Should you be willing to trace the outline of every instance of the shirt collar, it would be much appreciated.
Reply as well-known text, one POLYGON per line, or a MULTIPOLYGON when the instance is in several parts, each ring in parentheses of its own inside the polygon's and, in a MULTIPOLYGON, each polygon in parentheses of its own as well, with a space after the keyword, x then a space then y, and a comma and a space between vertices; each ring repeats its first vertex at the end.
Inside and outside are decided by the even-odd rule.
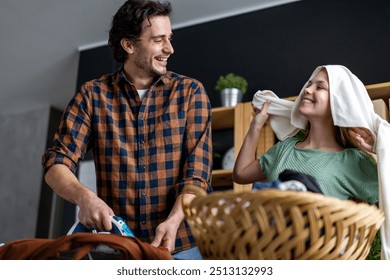
MULTIPOLYGON (((127 78, 124 72, 124 70, 122 66, 120 69, 119 69, 114 73, 113 84, 118 84, 122 81, 124 81, 130 84, 132 84, 127 78)), ((161 76, 156 80, 152 83, 156 85, 162 82, 164 85, 168 85, 171 83, 172 79, 172 73, 171 71, 167 71, 167 73, 161 76)))

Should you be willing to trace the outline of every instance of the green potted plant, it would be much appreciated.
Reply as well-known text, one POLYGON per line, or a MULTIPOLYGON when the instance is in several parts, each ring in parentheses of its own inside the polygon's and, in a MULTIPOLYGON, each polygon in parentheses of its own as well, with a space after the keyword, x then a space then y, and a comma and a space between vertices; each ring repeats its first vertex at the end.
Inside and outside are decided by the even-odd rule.
POLYGON ((236 75, 233 73, 229 73, 224 76, 220 76, 215 86, 216 91, 220 92, 221 98, 221 104, 226 107, 230 106, 234 106, 242 100, 242 96, 246 93, 248 85, 246 79, 241 76, 236 75))

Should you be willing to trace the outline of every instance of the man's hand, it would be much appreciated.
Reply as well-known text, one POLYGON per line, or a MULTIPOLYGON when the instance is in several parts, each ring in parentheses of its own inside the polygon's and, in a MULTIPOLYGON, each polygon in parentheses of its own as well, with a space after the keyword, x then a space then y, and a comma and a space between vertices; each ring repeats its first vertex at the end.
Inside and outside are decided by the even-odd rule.
POLYGON ((79 206, 80 208, 79 216, 80 222, 88 228, 103 231, 109 231, 112 229, 111 218, 114 214, 113 210, 93 192, 85 186, 80 183, 77 177, 64 165, 58 164, 51 167, 45 176, 45 179, 49 186, 61 197, 70 202, 79 206))
POLYGON ((79 203, 80 210, 78 216, 81 223, 90 229, 94 229, 98 231, 111 231, 112 227, 111 216, 115 216, 113 210, 102 200, 94 193, 89 193, 80 198, 80 205, 79 203))
MULTIPOLYGON (((178 229, 185 216, 183 209, 182 200, 183 198, 183 193, 177 197, 177 198, 173 207, 167 219, 156 227, 156 232, 155 237, 151 244, 152 246, 156 247, 161 246, 167 249, 171 252, 175 249, 175 242, 178 229)), ((196 196, 193 194, 185 193, 184 196, 190 201, 196 196)))
POLYGON ((175 242, 177 233, 178 225, 174 224, 170 224, 169 221, 165 221, 158 226, 156 230, 156 234, 154 239, 151 245, 155 247, 161 246, 165 248, 170 252, 174 251, 175 246, 175 242))

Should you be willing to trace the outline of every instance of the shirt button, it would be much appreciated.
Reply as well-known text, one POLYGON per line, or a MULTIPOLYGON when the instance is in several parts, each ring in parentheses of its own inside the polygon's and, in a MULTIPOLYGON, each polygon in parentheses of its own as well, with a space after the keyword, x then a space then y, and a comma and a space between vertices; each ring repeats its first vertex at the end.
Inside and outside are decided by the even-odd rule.
POLYGON ((144 221, 140 222, 144 225, 146 224, 146 221, 144 221))
POLYGON ((140 143, 143 144, 146 142, 144 140, 140 140, 140 143))
POLYGON ((146 196, 146 192, 144 190, 141 194, 142 196, 146 196))

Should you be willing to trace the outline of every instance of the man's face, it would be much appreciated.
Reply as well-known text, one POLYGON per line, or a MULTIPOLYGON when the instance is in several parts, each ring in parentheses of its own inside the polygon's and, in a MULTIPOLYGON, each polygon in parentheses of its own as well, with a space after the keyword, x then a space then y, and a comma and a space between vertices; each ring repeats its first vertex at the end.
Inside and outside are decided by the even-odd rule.
POLYGON ((174 51, 171 44, 172 34, 171 26, 169 17, 165 16, 155 16, 150 19, 150 25, 147 19, 144 20, 143 27, 143 31, 138 41, 135 46, 135 50, 132 59, 134 64, 137 69, 138 73, 146 78, 151 77, 160 76, 166 73, 167 69, 167 62, 169 57, 174 51))

